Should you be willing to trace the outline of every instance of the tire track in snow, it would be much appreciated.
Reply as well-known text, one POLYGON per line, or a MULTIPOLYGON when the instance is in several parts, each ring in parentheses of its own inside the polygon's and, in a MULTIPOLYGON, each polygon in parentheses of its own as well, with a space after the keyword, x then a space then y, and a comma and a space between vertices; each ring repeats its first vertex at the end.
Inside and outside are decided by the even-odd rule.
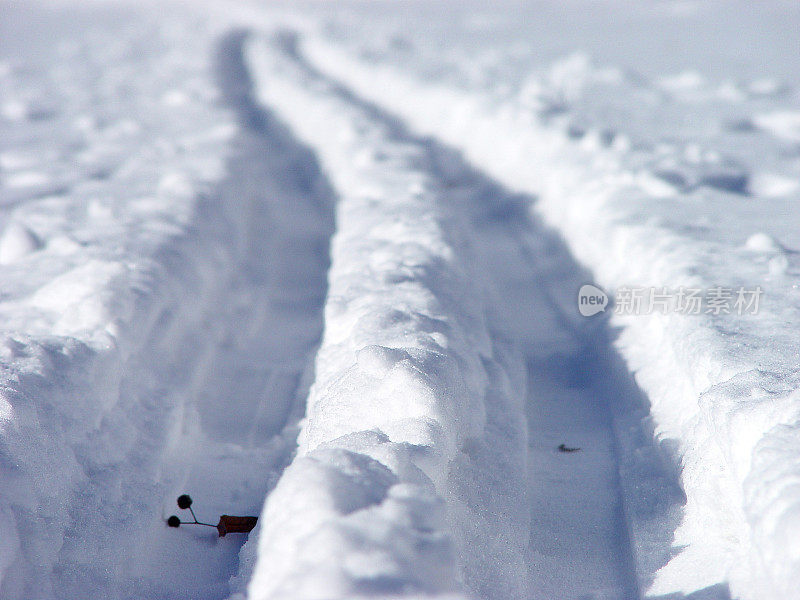
MULTIPOLYGON (((322 331, 322 307, 325 296, 329 238, 333 231, 333 196, 312 155, 273 116, 253 102, 252 85, 242 57, 243 31, 233 30, 218 42, 214 68, 223 101, 234 113, 241 131, 232 141, 226 177, 215 193, 213 210, 199 216, 199 226, 218 230, 221 224, 229 224, 221 243, 236 249, 239 259, 211 326, 219 333, 188 392, 187 409, 179 438, 175 441, 162 476, 172 491, 164 501, 169 514, 176 512, 174 497, 185 490, 194 495, 199 519, 214 522, 219 514, 259 514, 264 499, 293 453, 308 384, 312 380, 311 361, 322 331)), ((152 529, 140 547, 147 560, 138 566, 155 585, 152 597, 197 598, 227 597, 231 592, 228 580, 237 573, 238 554, 244 539, 236 535, 216 540, 216 533, 202 528, 166 532, 159 522, 152 529), (179 536, 189 536, 189 547, 179 536)), ((233 581, 234 592, 246 582, 233 581)), ((246 565, 239 570, 246 580, 246 565)), ((257 538, 259 527, 250 536, 257 538)))
MULTIPOLYGON (((556 234, 526 216, 530 199, 522 199, 498 217, 479 213, 474 221, 480 254, 497 290, 496 302, 489 307, 499 335, 509 338, 524 354, 527 367, 528 464, 527 478, 531 523, 528 553, 529 574, 528 597, 533 599, 638 598, 628 533, 623 511, 616 443, 608 399, 597 381, 611 377, 604 369, 602 331, 593 322, 586 329, 552 299, 565 289, 576 290, 587 277, 575 263, 556 234)), ((623 385, 612 390, 617 395, 634 393, 623 385)), ((491 195, 496 198, 510 197, 497 187, 491 195)))
MULTIPOLYGON (((215 62, 222 99, 239 121, 222 182, 199 192, 190 224, 140 256, 128 279, 106 292, 123 307, 132 295, 130 314, 110 348, 94 349, 76 340, 49 339, 18 347, 43 364, 20 378, 13 397, 33 398, 77 415, 41 410, 27 440, 9 436, 11 455, 22 466, 1 464, 18 526, 34 538, 21 540, 0 589, 3 599, 102 598, 207 599, 228 597, 244 537, 219 538, 208 528, 167 529, 165 517, 179 512, 174 501, 179 493, 190 492, 199 519, 214 522, 219 514, 258 514, 265 497, 293 452, 308 381, 314 377, 308 368, 322 329, 322 304, 325 296, 329 238, 333 230, 331 194, 311 154, 268 114, 253 104, 241 54, 242 33, 234 32, 220 41, 215 62), (40 494, 60 511, 56 527, 45 504, 28 514, 25 495, 40 494), (67 427, 83 410, 93 418, 83 429, 67 427), (29 470, 48 481, 27 480, 29 470)), ((19 402, 21 417, 32 411, 19 402)))
POLYGON ((574 308, 574 293, 590 276, 574 262, 559 235, 531 217, 529 211, 534 198, 512 194, 465 163, 458 154, 431 140, 424 141, 435 163, 446 163, 447 180, 459 182, 450 198, 450 210, 468 214, 474 255, 480 272, 488 279, 489 297, 486 310, 495 344, 508 343, 522 356, 526 366, 526 406, 528 437, 527 473, 517 475, 526 479, 531 528, 526 561, 528 565, 527 597, 532 599, 627 598, 638 597, 618 473, 617 451, 608 394, 631 397, 637 393, 631 382, 614 376, 610 365, 615 359, 601 322, 583 321, 574 308), (566 453, 558 449, 561 444, 581 450, 566 453))
POLYGON ((630 379, 619 377, 613 363, 619 361, 610 347, 602 322, 581 320, 574 305, 575 292, 590 276, 576 264, 559 235, 529 216, 534 198, 514 195, 463 162, 459 155, 434 141, 425 141, 435 161, 447 163, 447 180, 459 182, 449 209, 469 215, 474 256, 491 289, 486 310, 495 344, 509 343, 523 358, 526 368, 526 406, 528 437, 527 474, 516 474, 527 481, 527 499, 530 509, 530 537, 526 557, 528 568, 527 597, 535 600, 597 598, 629 599, 638 595, 619 478, 617 452, 610 402, 622 396, 633 399, 638 393, 630 379), (562 445, 576 450, 572 453, 559 450, 562 445))
MULTIPOLYGON (((528 481, 531 516, 527 593, 530 598, 631 598, 639 596, 622 500, 613 417, 626 426, 634 422, 639 428, 641 395, 622 368, 602 323, 580 320, 572 304, 578 287, 589 278, 573 260, 559 236, 529 216, 528 208, 533 199, 512 195, 465 164, 458 155, 433 141, 412 136, 399 121, 357 97, 339 83, 325 76, 303 60, 292 37, 282 36, 282 52, 302 74, 288 85, 312 87, 316 94, 328 94, 375 126, 384 129, 388 144, 407 144, 426 157, 421 166, 415 163, 444 190, 435 200, 452 216, 451 226, 468 214, 472 226, 453 235, 467 238, 472 248, 470 256, 482 280, 475 285, 488 288, 491 300, 485 306, 495 353, 520 352, 527 364, 528 396, 529 474, 516 477, 528 481), (560 443, 582 447, 577 453, 563 453, 556 450, 560 443), (615 409, 629 414, 612 414, 611 402, 615 409)), ((511 564, 501 566, 483 529, 475 536, 459 531, 467 543, 461 547, 463 576, 468 588, 483 597, 508 597, 508 590, 498 593, 498 583, 515 567, 511 564)), ((483 484, 492 485, 486 474, 468 472, 494 466, 473 452, 464 470, 457 459, 451 466, 452 483, 458 490, 458 478, 474 477, 483 484)), ((462 498, 475 511, 503 511, 491 502, 491 494, 465 494, 462 498)), ((309 141, 332 153, 331 142, 320 137, 309 141)), ((658 452, 649 446, 643 430, 641 454, 658 452)), ((489 386, 485 399, 489 414, 494 400, 489 386)), ((385 176, 393 177, 394 161, 388 159, 385 176)), ((494 427, 503 427, 502 420, 489 421, 494 427)))

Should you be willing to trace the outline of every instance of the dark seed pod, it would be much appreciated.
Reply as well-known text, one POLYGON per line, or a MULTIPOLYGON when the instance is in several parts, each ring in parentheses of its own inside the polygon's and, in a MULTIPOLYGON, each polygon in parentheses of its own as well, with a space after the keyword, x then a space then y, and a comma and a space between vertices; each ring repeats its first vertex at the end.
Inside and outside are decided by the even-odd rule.
POLYGON ((187 509, 192 505, 192 500, 190 496, 185 493, 177 498, 177 504, 180 509, 187 509))
POLYGON ((173 527, 176 528, 180 526, 181 524, 180 518, 174 515, 168 518, 167 523, 169 527, 173 527))

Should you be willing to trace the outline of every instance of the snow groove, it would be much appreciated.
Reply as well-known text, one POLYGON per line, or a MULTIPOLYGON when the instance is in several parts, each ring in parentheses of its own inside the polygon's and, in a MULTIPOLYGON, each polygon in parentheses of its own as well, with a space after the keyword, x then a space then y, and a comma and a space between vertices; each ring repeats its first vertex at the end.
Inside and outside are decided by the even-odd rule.
MULTIPOLYGON (((211 33, 191 21, 185 26, 202 28, 193 36, 179 28, 164 31, 187 36, 174 46, 192 55, 177 62, 199 69, 186 79, 194 86, 218 84, 225 108, 183 107, 191 122, 181 121, 170 108, 148 115, 159 132, 167 121, 175 136, 158 147, 172 158, 173 172, 148 154, 137 154, 107 181, 83 183, 95 196, 87 202, 81 185, 70 195, 19 204, 9 218, 42 230, 56 222, 61 237, 41 235, 44 248, 3 267, 6 278, 26 269, 38 274, 1 305, 9 325, 0 340, 0 598, 14 600, 163 598, 168 600, 228 597, 243 539, 190 528, 170 529, 164 524, 180 492, 192 493, 200 519, 226 513, 255 515, 293 450, 308 380, 313 379, 309 360, 321 335, 329 236, 333 229, 331 196, 311 155, 249 98, 248 75, 241 62, 241 34, 234 32, 220 41, 214 74, 205 63, 211 33), (90 228, 78 217, 87 214, 104 225, 90 228)), ((154 44, 147 16, 132 13, 138 37, 110 43, 117 30, 94 14, 99 33, 86 39, 121 52, 139 43, 154 44)), ((132 84, 121 93, 136 94, 162 72, 137 63, 130 68, 132 84)))

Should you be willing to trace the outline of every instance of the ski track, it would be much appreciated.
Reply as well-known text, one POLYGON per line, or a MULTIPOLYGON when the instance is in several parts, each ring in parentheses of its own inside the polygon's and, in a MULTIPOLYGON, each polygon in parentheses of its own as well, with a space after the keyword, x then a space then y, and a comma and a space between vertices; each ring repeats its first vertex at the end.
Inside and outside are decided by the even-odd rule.
MULTIPOLYGON (((425 158, 414 166, 433 180, 432 188, 444 190, 433 198, 442 210, 452 215, 468 215, 467 235, 474 271, 485 280, 473 282, 477 291, 484 287, 483 305, 496 358, 511 348, 527 372, 515 379, 518 394, 527 387, 528 451, 520 464, 527 464, 527 477, 517 472, 516 477, 527 480, 526 501, 529 507, 530 532, 523 585, 514 588, 514 573, 496 571, 491 527, 468 533, 460 548, 462 576, 468 590, 483 598, 519 597, 523 593, 529 598, 638 598, 636 567, 628 534, 619 469, 631 466, 619 463, 614 425, 630 427, 639 446, 624 449, 648 457, 651 490, 626 490, 634 502, 649 503, 653 512, 674 510, 659 492, 676 488, 675 475, 646 427, 646 405, 609 342, 610 337, 601 323, 578 320, 564 291, 576 289, 589 277, 573 260, 559 236, 529 215, 532 197, 513 195, 468 165, 455 153, 433 140, 414 137, 397 119, 355 96, 352 92, 308 64, 298 52, 294 36, 283 34, 270 50, 255 45, 260 51, 273 55, 278 45, 291 73, 289 87, 313 89, 347 113, 356 113, 356 131, 375 127, 386 136, 385 145, 407 145, 425 158), (559 452, 559 444, 581 449, 574 452, 559 452)), ((665 559, 670 553, 671 531, 652 532, 650 550, 665 559)), ((484 511, 491 499, 455 488, 452 492, 474 512, 484 511)), ((491 441, 491 427, 502 427, 502 416, 491 413, 496 401, 491 383, 486 391, 487 437, 491 441)), ((301 136, 313 147, 323 143, 323 154, 345 151, 307 131, 301 136)), ((281 94, 265 94, 265 102, 276 102, 275 109, 293 119, 291 104, 280 106, 281 94)), ((387 149, 383 168, 388 179, 401 176, 393 174, 392 152, 387 149)), ((265 577, 271 577, 268 554, 260 565, 265 577)), ((460 477, 465 480, 475 477, 479 483, 487 474, 464 473, 460 477)), ((261 77, 260 86, 273 86, 274 80, 261 77)), ((260 64, 255 71, 272 71, 260 64)), ((513 372, 513 360, 504 367, 513 372)), ((476 465, 481 459, 473 453, 476 465)))

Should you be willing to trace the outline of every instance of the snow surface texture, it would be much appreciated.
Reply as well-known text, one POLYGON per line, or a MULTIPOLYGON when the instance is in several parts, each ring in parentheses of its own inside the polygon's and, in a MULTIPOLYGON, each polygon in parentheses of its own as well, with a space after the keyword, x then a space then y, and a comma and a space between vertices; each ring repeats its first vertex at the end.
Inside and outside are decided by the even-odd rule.
MULTIPOLYGON (((512 196, 463 163, 453 152, 407 133, 399 122, 368 105, 306 64, 297 52, 295 35, 284 33, 269 41, 257 40, 247 49, 262 101, 273 108, 317 152, 338 196, 337 230, 333 240, 326 327, 295 460, 268 499, 249 598, 346 598, 408 594, 431 596, 462 591, 486 598, 573 596, 633 597, 636 586, 630 561, 606 391, 592 384, 592 359, 611 364, 602 342, 586 342, 591 333, 559 304, 558 291, 541 285, 547 276, 561 283, 585 277, 553 234, 526 218, 527 198, 512 196), (557 448, 563 442, 586 447, 581 455, 565 457, 557 448), (583 566, 580 575, 568 572, 575 559, 583 566)), ((631 384, 619 383, 614 393, 634 396, 631 384)))
POLYGON ((2 121, 2 333, 0 377, 0 595, 3 599, 98 598, 201 598, 228 596, 242 540, 238 535, 220 539, 203 528, 167 529, 165 523, 179 493, 192 492, 199 518, 214 521, 220 513, 258 514, 265 496, 293 448, 306 385, 303 376, 321 332, 328 240, 333 227, 331 198, 311 156, 250 102, 236 33, 222 39, 215 57, 216 36, 201 22, 161 11, 157 20, 127 9, 57 12, 12 5, 5 14, 19 31, 2 39, 11 46, 3 93, 14 97, 26 90, 28 106, 48 98, 49 77, 60 78, 56 87, 63 95, 45 115, 2 121), (11 45, 40 42, 39 55, 11 45), (30 32, 44 26, 55 40, 30 32))
POLYGON ((249 48, 261 101, 275 108, 303 140, 312 140, 338 194, 337 230, 333 240, 329 292, 325 310, 326 326, 297 455, 267 503, 255 573, 249 587, 251 598, 347 598, 418 590, 420 594, 438 595, 455 591, 457 554, 479 550, 464 540, 452 540, 447 531, 466 531, 468 518, 484 539, 495 539, 509 573, 508 582, 496 581, 504 595, 517 595, 527 524, 519 481, 510 480, 506 491, 499 485, 492 492, 512 510, 481 516, 453 491, 452 469, 466 445, 491 443, 512 462, 524 457, 524 416, 518 390, 515 394, 503 366, 492 359, 492 347, 482 311, 481 290, 473 287, 463 226, 443 211, 436 200, 439 184, 425 172, 425 148, 393 138, 390 127, 291 60, 291 37, 282 40, 284 57, 263 43, 249 48), (516 429, 486 440, 488 386, 495 388, 494 397, 516 429))
POLYGON ((622 11, 615 2, 533 2, 491 7, 468 3, 347 2, 287 5, 212 0, 153 4, 47 2, 46 6, 2 0, 0 23, 0 599, 83 598, 591 598, 796 599, 800 566, 798 311, 800 54, 795 51, 800 12, 792 2, 643 2, 622 11), (622 286, 763 287, 759 314, 579 316, 574 295, 588 281, 611 291, 622 286), (224 513, 261 515, 248 541, 199 528, 168 529, 164 522, 182 492, 192 493, 201 521, 224 513))
MULTIPOLYGON (((795 436, 800 432, 796 395, 798 343, 791 331, 800 323, 792 253, 761 232, 749 237, 744 250, 733 243, 741 233, 741 220, 726 217, 722 225, 695 233, 684 218, 694 213, 676 204, 686 185, 662 186, 656 171, 639 167, 642 161, 625 147, 592 143, 590 135, 576 142, 571 131, 538 118, 523 101, 499 101, 487 94, 413 78, 392 64, 362 60, 315 36, 302 45, 312 63, 408 121, 417 132, 439 136, 511 188, 541 195, 537 210, 564 233, 577 257, 592 268, 597 280, 609 290, 633 283, 658 287, 760 285, 767 291, 759 315, 749 321, 724 314, 688 318, 678 314, 617 317, 622 329, 618 343, 640 385, 648 393, 659 435, 674 440, 683 466, 682 483, 687 497, 683 522, 676 532, 675 545, 687 546, 656 574, 652 593, 686 592, 729 580, 735 596, 795 598, 800 567, 800 538, 791 533, 800 521, 800 498, 796 486, 795 436), (733 253, 738 261, 719 261, 733 253), (681 219, 668 217, 676 209, 681 219)), ((606 76, 590 64, 580 60, 567 80, 573 86, 606 76)), ((742 193, 745 184, 706 175, 699 180, 726 193, 742 193)), ((556 96, 562 75, 551 75, 538 94, 556 96)), ((751 207, 728 201, 727 210, 748 219, 751 207)), ((791 131, 784 114, 760 123, 791 131)), ((784 200, 782 214, 798 215, 784 200)), ((789 202, 797 202, 796 188, 789 202)))

